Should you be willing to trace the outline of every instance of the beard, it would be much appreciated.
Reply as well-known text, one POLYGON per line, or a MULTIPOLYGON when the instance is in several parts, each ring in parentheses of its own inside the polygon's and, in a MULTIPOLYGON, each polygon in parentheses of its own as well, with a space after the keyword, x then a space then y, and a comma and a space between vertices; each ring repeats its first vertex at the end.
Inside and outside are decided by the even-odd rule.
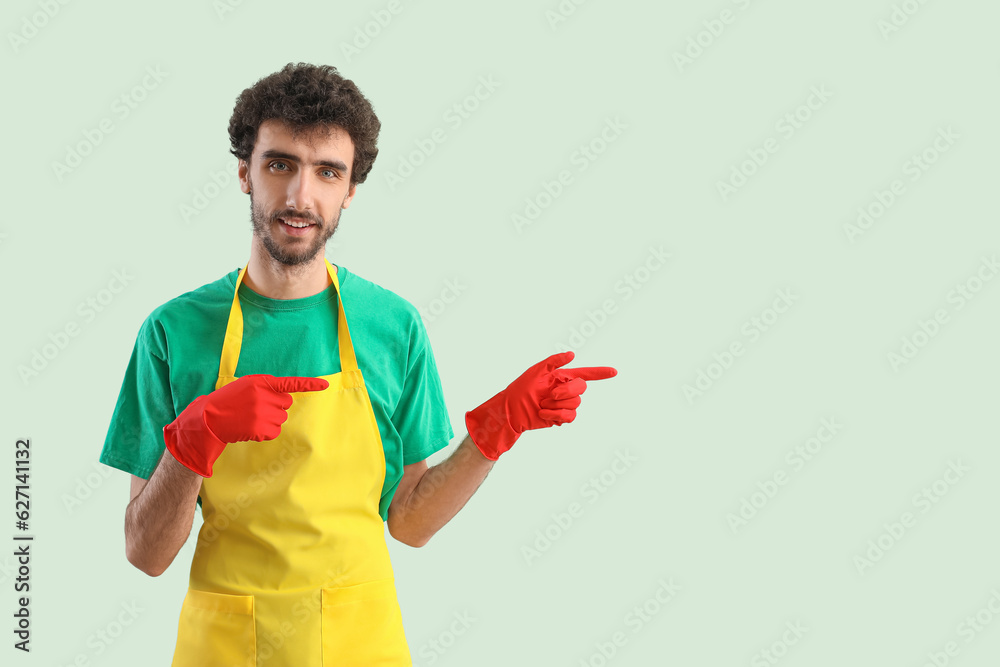
POLYGON ((334 217, 329 223, 311 214, 303 214, 287 209, 269 212, 265 211, 263 206, 255 202, 251 190, 251 219, 254 235, 259 238, 267 251, 275 261, 288 266, 298 265, 312 260, 319 252, 324 251, 327 242, 337 230, 342 209, 338 208, 334 217), (290 239, 285 243, 275 238, 275 234, 272 230, 275 224, 281 224, 277 219, 287 217, 301 217, 315 224, 317 231, 311 243, 305 239, 290 239))

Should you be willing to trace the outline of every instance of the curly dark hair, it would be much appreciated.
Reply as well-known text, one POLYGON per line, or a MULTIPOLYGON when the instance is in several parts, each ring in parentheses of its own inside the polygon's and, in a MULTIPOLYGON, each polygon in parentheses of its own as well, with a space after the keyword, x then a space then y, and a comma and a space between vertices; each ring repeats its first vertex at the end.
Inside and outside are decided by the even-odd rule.
POLYGON ((229 124, 229 132, 232 155, 249 163, 260 124, 267 119, 279 119, 291 127, 294 136, 333 125, 343 128, 349 135, 354 145, 353 163, 351 169, 351 185, 364 183, 378 154, 377 140, 381 125, 370 102, 352 81, 341 76, 334 66, 299 63, 290 63, 280 70, 259 80, 238 96, 229 124))

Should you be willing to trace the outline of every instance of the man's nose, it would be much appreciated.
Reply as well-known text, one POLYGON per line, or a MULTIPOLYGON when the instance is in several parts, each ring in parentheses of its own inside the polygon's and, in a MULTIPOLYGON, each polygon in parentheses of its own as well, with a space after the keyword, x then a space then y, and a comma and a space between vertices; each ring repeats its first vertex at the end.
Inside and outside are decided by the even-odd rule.
POLYGON ((311 210, 315 212, 314 199, 314 193, 316 185, 312 180, 307 172, 301 170, 294 178, 290 179, 289 188, 286 199, 286 206, 292 210, 301 211, 311 210))

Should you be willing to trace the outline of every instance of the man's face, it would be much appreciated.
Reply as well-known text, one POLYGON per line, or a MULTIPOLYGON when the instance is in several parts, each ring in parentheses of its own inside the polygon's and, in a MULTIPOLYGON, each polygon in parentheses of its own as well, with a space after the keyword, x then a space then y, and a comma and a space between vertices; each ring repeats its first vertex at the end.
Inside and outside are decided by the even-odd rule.
POLYGON ((292 130, 281 121, 270 119, 260 124, 249 166, 241 160, 238 171, 242 190, 251 196, 251 217, 254 236, 277 262, 287 265, 295 265, 310 261, 325 248, 326 243, 336 230, 342 209, 347 209, 355 193, 355 187, 350 184, 354 145, 348 134, 341 128, 334 126, 330 132, 320 129, 293 137, 292 130), (308 225, 300 228, 293 225, 308 225))

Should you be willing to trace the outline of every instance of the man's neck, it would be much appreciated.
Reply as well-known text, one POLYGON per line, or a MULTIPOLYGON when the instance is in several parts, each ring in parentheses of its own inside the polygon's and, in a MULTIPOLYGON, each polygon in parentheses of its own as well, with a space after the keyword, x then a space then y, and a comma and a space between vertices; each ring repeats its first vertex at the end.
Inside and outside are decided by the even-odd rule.
MULTIPOLYGON (((251 255, 243 281, 251 290, 263 296, 274 299, 291 299, 302 298, 314 295, 326 289, 332 282, 328 273, 324 255, 320 252, 311 261, 292 266, 288 266, 276 261, 265 250, 254 247, 251 251, 251 255)), ((339 268, 334 264, 333 271, 339 268)))

